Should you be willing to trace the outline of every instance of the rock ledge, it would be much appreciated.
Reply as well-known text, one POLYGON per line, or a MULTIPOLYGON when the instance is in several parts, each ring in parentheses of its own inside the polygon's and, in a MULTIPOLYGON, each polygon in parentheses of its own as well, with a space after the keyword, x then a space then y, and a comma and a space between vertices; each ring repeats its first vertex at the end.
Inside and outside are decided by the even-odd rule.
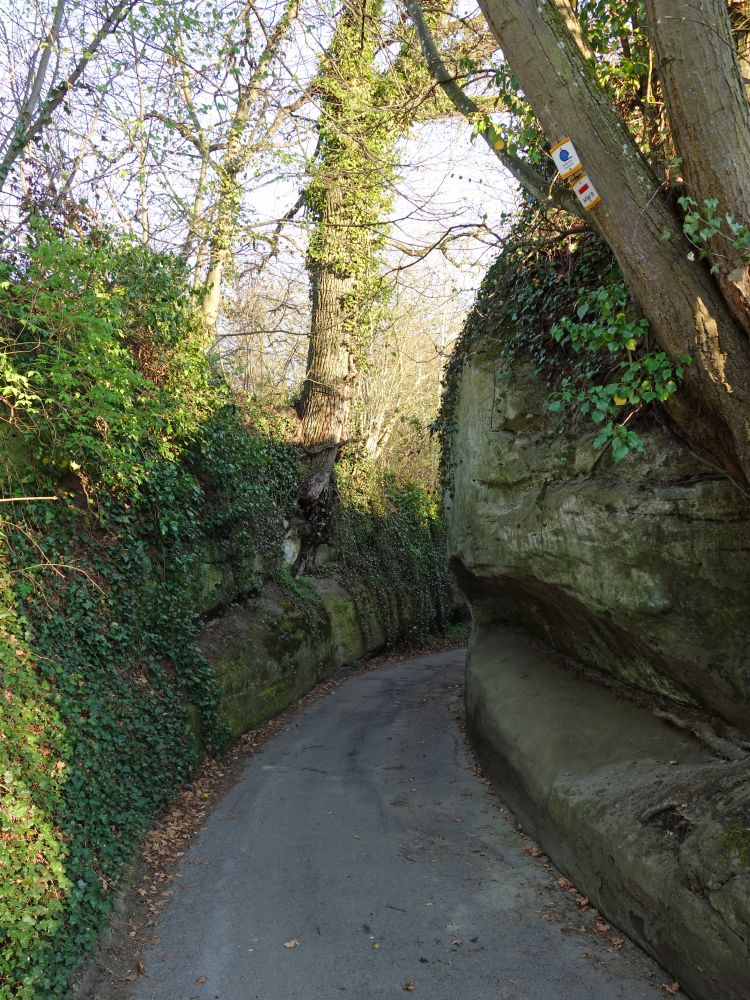
POLYGON ((490 773, 521 822, 568 877, 616 924, 661 962, 697 1000, 742 1000, 750 995, 750 836, 746 830, 750 792, 746 779, 747 761, 722 759, 688 733, 655 716, 648 707, 621 697, 613 690, 572 673, 550 649, 506 624, 476 626, 470 649, 467 674, 467 712, 469 727, 490 773))

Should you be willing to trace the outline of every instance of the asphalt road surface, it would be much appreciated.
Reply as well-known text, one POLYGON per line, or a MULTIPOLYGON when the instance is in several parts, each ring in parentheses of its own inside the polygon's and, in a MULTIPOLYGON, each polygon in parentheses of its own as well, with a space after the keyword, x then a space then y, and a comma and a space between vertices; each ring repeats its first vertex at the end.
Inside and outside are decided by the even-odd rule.
POLYGON ((577 909, 572 892, 562 892, 546 860, 524 855, 524 841, 498 801, 477 778, 460 729, 464 652, 456 651, 425 656, 356 676, 300 713, 249 762, 237 784, 225 795, 184 857, 171 904, 159 920, 133 1000, 384 1000, 412 995, 420 1000, 623 1000, 662 997, 666 974, 628 943, 621 952, 593 931, 594 917, 577 909))

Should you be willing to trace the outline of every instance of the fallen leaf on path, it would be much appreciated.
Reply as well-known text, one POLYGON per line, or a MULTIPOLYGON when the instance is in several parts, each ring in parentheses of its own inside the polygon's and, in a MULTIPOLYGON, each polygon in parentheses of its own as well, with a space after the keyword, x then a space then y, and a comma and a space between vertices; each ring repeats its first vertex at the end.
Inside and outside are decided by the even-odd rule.
POLYGON ((299 939, 294 938, 289 941, 284 943, 283 947, 287 949, 291 949, 295 948, 300 944, 299 939))
POLYGON ((662 988, 666 993, 671 995, 675 995, 680 992, 680 985, 678 981, 673 981, 671 985, 662 984, 662 988))
POLYGON ((145 969, 144 964, 141 960, 137 966, 137 972, 142 975, 145 973, 145 969))
POLYGON ((610 925, 603 921, 598 921, 595 926, 595 933, 599 936, 605 936, 610 929, 610 925))
POLYGON ((614 950, 618 951, 622 950, 624 942, 624 938, 619 937, 615 936, 610 936, 609 940, 614 950))
POLYGON ((402 989, 405 991, 414 991, 416 988, 416 984, 413 982, 408 982, 403 985, 402 989))
POLYGON ((376 942, 372 944, 372 949, 375 950, 379 950, 380 948, 380 943, 376 942))
POLYGON ((455 938, 457 939, 453 939, 452 944, 453 945, 459 947, 461 947, 463 943, 461 939, 455 938))
POLYGON ((576 900, 576 904, 579 908, 584 910, 589 908, 589 902, 588 898, 583 895, 579 893, 575 896, 576 900))
POLYGON ((557 881, 560 890, 566 892, 577 891, 576 887, 568 879, 564 877, 560 877, 557 881))
POLYGON ((196 978, 195 982, 198 986, 204 984, 208 981, 208 977, 204 976, 200 976, 196 978))
POLYGON ((528 856, 533 857, 540 857, 544 852, 537 846, 532 844, 528 844, 523 849, 523 853, 528 856))

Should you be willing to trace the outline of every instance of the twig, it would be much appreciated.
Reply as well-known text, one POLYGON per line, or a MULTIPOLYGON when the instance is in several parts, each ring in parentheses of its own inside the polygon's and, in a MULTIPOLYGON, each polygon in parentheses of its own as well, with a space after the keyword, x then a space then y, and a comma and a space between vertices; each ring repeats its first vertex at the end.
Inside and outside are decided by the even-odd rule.
POLYGON ((55 501, 59 499, 57 496, 22 496, 18 497, 0 498, 0 503, 5 503, 25 501, 55 501))

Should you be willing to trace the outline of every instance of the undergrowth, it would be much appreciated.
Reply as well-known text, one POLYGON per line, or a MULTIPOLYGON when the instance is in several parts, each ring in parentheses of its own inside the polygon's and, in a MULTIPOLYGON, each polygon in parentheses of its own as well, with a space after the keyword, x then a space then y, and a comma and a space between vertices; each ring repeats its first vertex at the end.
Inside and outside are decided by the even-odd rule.
POLYGON ((202 542, 206 535, 234 567, 241 591, 259 587, 261 567, 278 561, 286 517, 294 505, 298 478, 296 450, 266 427, 263 434, 251 430, 207 358, 195 306, 181 262, 96 232, 85 238, 64 237, 37 223, 31 244, 0 264, 0 327, 3 337, 5 437, 12 446, 3 484, 5 496, 56 496, 58 500, 3 503, 0 620, 0 696, 3 705, 0 750, 0 997, 68 997, 68 978, 106 921, 120 876, 146 826, 190 774, 201 748, 216 754, 229 738, 218 712, 216 679, 196 647, 202 542))
POLYGON ((370 626, 365 610, 369 609, 383 630, 386 641, 404 638, 418 642, 424 640, 434 629, 446 626, 451 618, 453 606, 447 563, 444 525, 436 499, 417 482, 405 481, 376 465, 350 454, 336 465, 336 480, 339 497, 335 510, 335 536, 346 543, 339 546, 340 571, 348 589, 359 597, 357 603, 362 612, 360 625, 366 635, 370 626), (402 622, 409 622, 409 636, 398 635, 402 622))

